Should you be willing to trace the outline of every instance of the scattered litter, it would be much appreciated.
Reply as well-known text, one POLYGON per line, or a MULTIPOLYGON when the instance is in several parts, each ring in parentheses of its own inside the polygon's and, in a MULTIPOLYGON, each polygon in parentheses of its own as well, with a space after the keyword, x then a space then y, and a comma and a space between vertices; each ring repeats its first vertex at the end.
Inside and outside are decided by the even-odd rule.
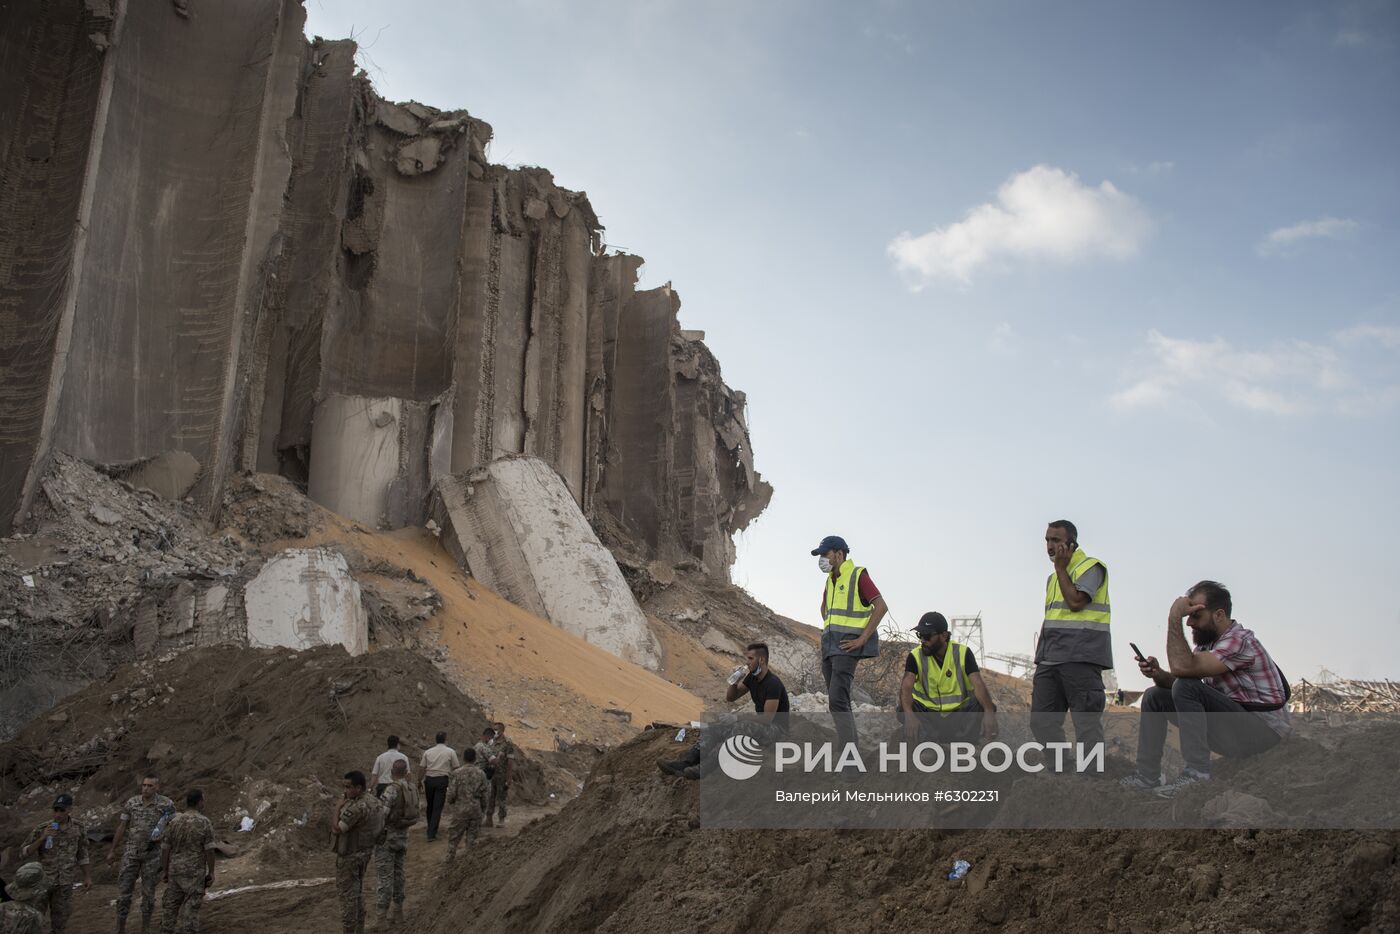
POLYGON ((682 742, 685 740, 687 733, 687 729, 683 727, 678 730, 674 742, 682 742))
POLYGON ((240 821, 239 832, 249 832, 255 827, 255 822, 253 818, 245 815, 240 821))
POLYGON ((971 868, 970 862, 959 859, 953 864, 952 871, 948 873, 947 878, 950 880, 958 880, 963 878, 971 868))
POLYGON ((32 589, 36 586, 32 575, 23 575, 22 580, 25 586, 32 589))

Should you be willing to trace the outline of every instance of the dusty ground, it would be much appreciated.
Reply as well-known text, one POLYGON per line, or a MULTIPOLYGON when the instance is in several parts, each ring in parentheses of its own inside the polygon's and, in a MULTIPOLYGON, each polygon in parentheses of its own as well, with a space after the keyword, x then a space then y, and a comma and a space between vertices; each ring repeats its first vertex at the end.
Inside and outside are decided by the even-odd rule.
MULTIPOLYGON (((326 849, 299 851, 294 871, 264 863, 257 857, 241 857, 219 862, 213 896, 201 909, 201 929, 229 934, 271 934, 285 931, 300 934, 340 934, 339 905, 333 884, 334 856, 326 849), (282 890, 265 890, 220 897, 218 893, 243 886, 289 879, 328 880, 320 884, 282 890)), ((406 930, 424 925, 423 906, 435 906, 443 890, 431 891, 429 886, 440 885, 447 845, 445 829, 435 843, 425 841, 421 823, 410 832, 410 844, 406 861, 406 930)), ((75 913, 68 929, 71 934, 108 934, 114 927, 115 870, 104 870, 93 891, 75 896, 75 913)), ((559 804, 544 806, 524 806, 512 810, 505 826, 486 829, 475 845, 474 857, 487 859, 503 840, 518 834, 526 824, 558 810, 559 804)), ((371 912, 375 892, 372 865, 366 887, 371 912)), ((463 921, 451 930, 470 931, 471 926, 463 921)), ((458 862, 465 861, 465 850, 458 852, 458 862)), ((157 892, 158 905, 162 889, 157 892)))
POLYGON ((1400 832, 1272 831, 954 831, 724 831, 700 829, 696 784, 663 776, 655 769, 656 758, 675 753, 671 734, 655 731, 606 755, 581 795, 557 814, 452 869, 426 933, 547 931, 792 932, 919 930, 936 917, 940 931, 1275 932, 1400 931, 1400 832), (944 874, 959 857, 974 864, 965 881, 949 882, 944 874), (457 919, 464 915, 481 919, 467 929, 457 919))

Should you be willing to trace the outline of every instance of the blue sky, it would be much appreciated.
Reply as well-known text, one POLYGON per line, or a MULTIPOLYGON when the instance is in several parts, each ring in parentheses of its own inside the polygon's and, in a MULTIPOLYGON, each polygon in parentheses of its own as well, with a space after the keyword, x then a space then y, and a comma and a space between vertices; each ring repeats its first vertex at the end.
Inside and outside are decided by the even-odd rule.
POLYGON ((982 615, 989 650, 1029 653, 1044 599, 1044 523, 1063 516, 1079 523, 1082 543, 1110 566, 1116 654, 1126 687, 1141 687, 1126 642, 1161 656, 1169 601, 1197 578, 1219 578, 1235 591, 1236 617, 1259 634, 1294 681, 1325 667, 1350 677, 1400 677, 1400 284, 1400 3, 782 3, 624 2, 394 3, 308 0, 308 34, 355 38, 383 95, 466 109, 494 125, 493 161, 548 166, 562 185, 588 192, 612 244, 647 257, 643 285, 675 283, 685 326, 704 329, 731 385, 748 393, 757 464, 777 490, 772 506, 741 539, 736 581, 779 612, 812 623, 822 581, 808 552, 824 533, 844 534, 906 626, 926 610, 982 615))

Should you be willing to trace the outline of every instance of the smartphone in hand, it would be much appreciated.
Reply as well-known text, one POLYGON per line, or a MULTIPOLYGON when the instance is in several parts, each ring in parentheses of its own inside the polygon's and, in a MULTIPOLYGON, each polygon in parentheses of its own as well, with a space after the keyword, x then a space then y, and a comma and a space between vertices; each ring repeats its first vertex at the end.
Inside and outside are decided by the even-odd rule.
POLYGON ((1135 643, 1130 642, 1129 644, 1139 662, 1146 663, 1147 659, 1135 643))

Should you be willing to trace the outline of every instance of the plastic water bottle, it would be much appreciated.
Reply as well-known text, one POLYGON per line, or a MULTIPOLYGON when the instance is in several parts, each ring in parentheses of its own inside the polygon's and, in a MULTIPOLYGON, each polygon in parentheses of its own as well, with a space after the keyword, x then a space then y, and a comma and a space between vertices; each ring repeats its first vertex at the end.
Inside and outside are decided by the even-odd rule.
POLYGON ((732 686, 736 684, 740 681, 747 675, 749 670, 746 665, 740 665, 732 672, 728 679, 728 684, 732 686))
POLYGON ((951 871, 947 877, 950 880, 958 880, 963 878, 972 867, 969 861, 958 859, 954 864, 951 871))

